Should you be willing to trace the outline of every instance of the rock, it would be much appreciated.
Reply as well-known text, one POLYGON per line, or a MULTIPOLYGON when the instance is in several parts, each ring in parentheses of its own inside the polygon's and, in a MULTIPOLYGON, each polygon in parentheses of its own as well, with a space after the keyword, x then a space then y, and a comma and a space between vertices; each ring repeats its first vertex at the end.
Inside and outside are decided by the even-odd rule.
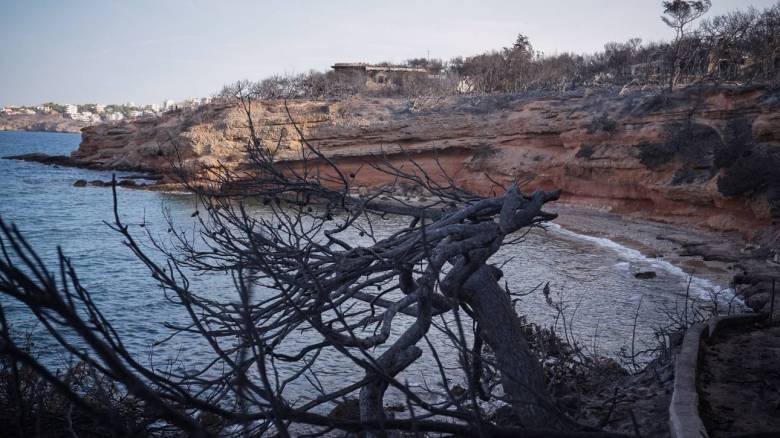
POLYGON ((748 284, 750 285, 740 287, 738 290, 740 295, 745 299, 749 298, 751 296, 764 291, 763 285, 759 284, 748 284))
MULTIPOLYGON (((759 292, 753 294, 746 298, 746 302, 751 308, 760 310, 767 306, 771 299, 771 295, 770 292, 759 292)), ((778 298, 779 297, 775 296, 776 301, 775 305, 778 306, 778 298)))
POLYGON ((103 187, 111 184, 100 180, 93 180, 88 183, 88 184, 92 186, 99 187, 103 187))
POLYGON ((452 395, 456 397, 460 397, 466 393, 466 389, 457 383, 451 390, 452 395))
POLYGON ((404 404, 398 403, 394 404, 393 404, 385 406, 386 411, 391 412, 405 412, 407 408, 404 404))
POLYGON ((25 154, 2 157, 6 159, 26 161, 52 165, 75 166, 75 165, 71 158, 67 156, 57 155, 50 155, 43 153, 31 153, 25 154))
POLYGON ((119 179, 126 180, 144 179, 145 180, 154 180, 156 181, 161 180, 164 178, 162 175, 156 174, 132 174, 130 175, 122 176, 118 177, 119 179))
POLYGON ((518 420, 513 411, 511 406, 507 405, 504 405, 497 408, 490 418, 496 425, 503 426, 517 426, 518 420))
POLYGON ((641 272, 637 272, 634 274, 635 278, 640 279, 652 279, 657 277, 656 272, 652 271, 639 271, 641 272))
POLYGON ((629 374, 627 370, 622 367, 617 361, 611 358, 602 356, 598 356, 593 359, 593 371, 599 374, 609 374, 617 376, 625 376, 629 374))
POLYGON ((83 187, 87 186, 87 181, 82 179, 78 179, 80 180, 75 181, 73 185, 75 187, 83 187))
POLYGON ((343 420, 351 420, 360 421, 360 414, 359 399, 347 399, 337 404, 328 415, 328 417, 343 420))
POLYGON ((10 114, 0 113, 0 131, 38 131, 61 132, 72 132, 77 133, 90 123, 65 118, 62 114, 57 113, 45 114, 41 113, 31 114, 10 114))

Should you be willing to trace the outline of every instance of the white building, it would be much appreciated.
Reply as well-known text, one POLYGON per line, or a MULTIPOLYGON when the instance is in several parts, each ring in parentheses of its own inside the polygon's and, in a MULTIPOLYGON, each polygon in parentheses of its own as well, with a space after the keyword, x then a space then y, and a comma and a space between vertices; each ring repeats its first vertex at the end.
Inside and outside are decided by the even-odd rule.
POLYGON ((175 107, 175 103, 174 101, 169 99, 170 100, 166 100, 163 104, 163 109, 167 111, 168 110, 172 109, 175 107))
POLYGON ((73 118, 74 115, 78 114, 78 107, 75 105, 69 104, 65 104, 64 107, 64 115, 68 117, 73 118))
POLYGON ((99 114, 104 112, 106 107, 106 105, 102 104, 96 104, 95 107, 95 112, 99 114))
POLYGON ((152 104, 148 106, 151 111, 155 112, 159 112, 160 110, 160 105, 158 104, 152 104))
POLYGON ((199 106, 201 101, 197 98, 187 98, 182 102, 176 105, 183 108, 195 108, 199 106))
POLYGON ((83 112, 78 112, 69 116, 74 120, 86 122, 99 122, 100 118, 98 115, 88 111, 83 112))
POLYGON ((118 121, 124 119, 124 118, 123 114, 116 112, 110 112, 112 113, 108 113, 104 116, 104 120, 109 121, 118 121))

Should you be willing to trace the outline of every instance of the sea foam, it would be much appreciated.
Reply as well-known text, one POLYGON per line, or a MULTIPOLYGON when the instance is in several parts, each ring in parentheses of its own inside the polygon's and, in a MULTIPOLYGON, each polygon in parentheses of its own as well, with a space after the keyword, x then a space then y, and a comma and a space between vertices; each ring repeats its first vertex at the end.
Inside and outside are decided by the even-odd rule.
POLYGON ((618 269, 630 272, 632 263, 651 269, 663 271, 680 279, 680 283, 686 287, 690 284, 690 294, 699 298, 708 301, 716 297, 725 302, 733 301, 744 304, 740 297, 735 297, 735 292, 733 288, 721 286, 708 279, 696 276, 667 261, 648 257, 644 255, 638 250, 625 246, 607 238, 591 236, 577 233, 562 227, 554 223, 547 223, 544 227, 555 233, 569 238, 588 242, 615 252, 623 261, 616 264, 618 269))

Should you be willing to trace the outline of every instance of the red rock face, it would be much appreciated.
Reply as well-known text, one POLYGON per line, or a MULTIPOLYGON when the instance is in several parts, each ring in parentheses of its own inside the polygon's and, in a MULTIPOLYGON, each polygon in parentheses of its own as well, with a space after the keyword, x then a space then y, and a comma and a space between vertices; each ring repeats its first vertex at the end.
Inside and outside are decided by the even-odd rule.
MULTIPOLYGON (((528 179, 527 188, 561 188, 564 201, 620 212, 675 221, 686 221, 717 229, 742 231, 746 235, 780 217, 780 93, 768 88, 688 88, 667 96, 640 92, 624 96, 598 94, 545 97, 492 96, 413 99, 350 99, 335 101, 290 101, 290 113, 307 138, 347 172, 356 172, 355 186, 375 187, 391 182, 391 177, 365 164, 382 154, 397 164, 411 158, 434 173, 439 166, 466 188, 486 194, 498 188, 491 180, 504 184, 528 179)), ((218 161, 241 164, 246 133, 246 116, 236 107, 216 103, 191 112, 173 114, 151 121, 85 128, 81 146, 72 158, 94 165, 167 171, 168 155, 176 148, 187 161, 207 163, 218 161)), ((262 140, 284 160, 296 161, 302 146, 281 101, 256 103, 252 114, 262 140)))

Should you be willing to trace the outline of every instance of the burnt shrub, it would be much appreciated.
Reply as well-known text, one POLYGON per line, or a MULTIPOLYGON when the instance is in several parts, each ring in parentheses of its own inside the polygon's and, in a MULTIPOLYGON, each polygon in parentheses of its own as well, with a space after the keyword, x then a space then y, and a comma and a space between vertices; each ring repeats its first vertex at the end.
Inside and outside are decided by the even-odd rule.
POLYGON ((717 183, 718 189, 725 196, 734 197, 742 195, 754 195, 767 191, 775 196, 780 189, 780 152, 775 145, 756 145, 753 149, 742 154, 727 167, 717 183))
POLYGON ((711 172, 693 169, 687 166, 683 166, 676 171, 673 177, 671 184, 675 186, 697 183, 706 181, 712 177, 711 172))
POLYGON ((639 152, 637 156, 646 167, 652 170, 656 170, 678 157, 686 167, 693 169, 713 169, 713 159, 715 151, 724 148, 723 141, 717 131, 711 127, 702 124, 692 123, 675 123, 666 126, 668 140, 662 143, 645 143, 638 145, 639 152))
POLYGON ((611 133, 617 130, 618 125, 616 121, 612 119, 605 113, 593 119, 586 127, 589 134, 592 134, 598 132, 604 132, 611 133))
POLYGON ((637 147, 639 151, 637 156, 641 163, 649 169, 656 170, 660 168, 674 159, 676 154, 676 146, 672 143, 667 142, 665 143, 643 143, 638 145, 637 147))
POLYGON ((595 148, 593 145, 587 144, 583 144, 579 149, 575 155, 576 158, 585 159, 590 159, 594 152, 595 152, 595 148))
POLYGON ((752 127, 749 121, 741 117, 740 119, 730 120, 727 124, 724 130, 724 141, 714 150, 714 163, 716 167, 721 168, 728 167, 734 163, 741 155, 749 153, 753 145, 752 127))
POLYGON ((717 131, 711 127, 702 124, 690 123, 686 123, 674 131, 671 142, 675 144, 678 153, 683 162, 695 169, 707 169, 713 167, 713 161, 714 151, 723 147, 723 142, 717 131))

